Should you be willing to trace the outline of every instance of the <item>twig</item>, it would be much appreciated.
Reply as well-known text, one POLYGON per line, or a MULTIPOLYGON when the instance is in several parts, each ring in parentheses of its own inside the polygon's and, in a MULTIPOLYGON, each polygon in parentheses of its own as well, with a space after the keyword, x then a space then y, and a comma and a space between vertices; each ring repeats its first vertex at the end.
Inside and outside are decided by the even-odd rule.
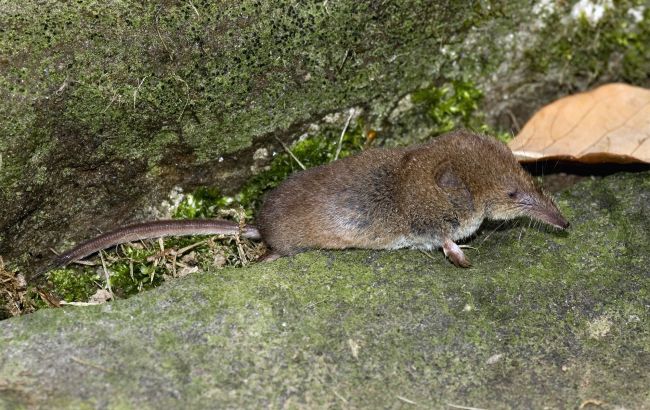
POLYGON ((433 260, 436 260, 436 258, 435 258, 428 252, 420 249, 420 252, 429 258, 433 260))
POLYGON ((74 356, 71 356, 70 359, 80 364, 94 368, 98 370, 103 371, 108 373, 112 373, 112 370, 104 368, 95 364, 86 361, 78 358, 74 356))
POLYGON ((240 205, 239 209, 234 209, 221 210, 220 213, 222 215, 227 215, 237 217, 238 221, 238 231, 231 237, 234 239, 242 266, 246 266, 249 262, 246 251, 244 249, 243 243, 241 240, 244 231, 246 227, 246 217, 244 209, 240 205))
POLYGON ((188 266, 177 260, 178 256, 183 254, 190 250, 203 244, 208 242, 208 240, 203 240, 194 243, 178 250, 178 251, 173 252, 172 269, 172 273, 173 277, 177 277, 176 265, 178 265, 184 268, 188 266))
POLYGON ((345 403, 347 404, 348 402, 348 400, 346 399, 334 389, 332 388, 333 393, 341 400, 345 403))
POLYGON ((302 309, 305 310, 306 310, 316 306, 329 300, 327 299, 323 299, 315 302, 312 302, 307 305, 302 309))
POLYGON ((328 0, 324 0, 326 1, 323 1, 322 5, 325 11, 329 16, 330 14, 329 9, 327 7, 328 0))
POLYGON ((167 52, 169 54, 170 60, 173 60, 173 56, 166 44, 162 36, 158 26, 159 26, 159 13, 157 13, 156 16, 155 23, 155 27, 158 35, 162 43, 163 47, 167 52))
MULTIPOLYGON (((518 133, 521 129, 521 126, 519 122, 513 112, 509 109, 508 108, 505 112, 509 117, 511 121, 514 128, 514 131, 518 133)), ((512 128, 511 131, 512 133, 512 128)))
POLYGON ((479 248, 464 244, 460 244, 462 245, 458 245, 460 249, 461 248, 466 249, 470 249, 474 250, 479 251, 479 248))
POLYGON ((59 302, 61 305, 78 306, 82 306, 80 307, 89 306, 95 306, 100 304, 104 304, 101 302, 71 302, 61 301, 59 302))
POLYGON ((178 250, 174 253, 181 255, 194 248, 208 242, 207 238, 206 240, 202 240, 194 243, 178 250))
POLYGON ((136 103, 137 95, 141 87, 148 76, 145 76, 139 83, 136 89, 133 94, 133 107, 135 110, 136 106, 136 103))
POLYGON ((75 264, 85 266, 96 266, 96 263, 95 263, 91 261, 79 260, 72 262, 75 264))
POLYGON ((486 410, 484 409, 475 407, 471 407, 453 404, 451 403, 446 403, 447 406, 459 409, 468 410, 486 410))
POLYGON ((417 403, 413 401, 402 396, 397 395, 396 398, 404 402, 409 404, 416 405, 417 403))
POLYGON ((185 110, 189 103, 190 99, 190 88, 186 81, 181 78, 180 76, 176 75, 175 74, 175 78, 176 78, 184 84, 186 88, 187 94, 185 103, 182 109, 177 121, 180 122, 180 120, 181 120, 185 110))
MULTIPOLYGON (((150 283, 153 283, 154 278, 156 269, 159 263, 161 263, 161 266, 164 266, 164 262, 167 250, 166 252, 164 245, 164 241, 162 237, 161 236, 158 240, 159 248, 160 248, 159 257, 156 257, 156 258, 153 263, 154 268, 151 272, 150 279, 150 283)), ((175 267, 173 270, 175 274, 175 267)))
POLYGON ((588 406, 600 406, 604 404, 605 402, 601 400, 593 399, 588 399, 586 400, 585 400, 580 404, 579 409, 581 410, 588 406))
POLYGON ((276 140, 281 144, 283 148, 297 163, 304 171, 306 168, 302 163, 293 153, 287 145, 281 140, 277 137, 276 136, 276 140))
POLYGON ((62 85, 56 90, 55 94, 60 94, 68 85, 68 77, 67 75, 62 85))
POLYGON ((107 269, 105 261, 103 256, 103 252, 100 251, 99 255, 101 260, 104 273, 106 281, 106 284, 112 300, 115 300, 115 297, 111 287, 110 280, 110 276, 107 269))
POLYGON ((238 230, 234 237, 235 243, 236 243, 240 259, 242 263, 242 266, 246 266, 248 264, 248 260, 242 244, 241 239, 242 234, 245 227, 245 216, 243 208, 240 206, 239 210, 233 210, 233 215, 238 217, 238 230))
POLYGON ((354 109, 352 108, 351 107, 350 112, 343 129, 340 136, 337 148, 335 155, 334 160, 337 160, 341 152, 343 139, 348 127, 352 117, 354 113, 354 109))
POLYGON ((348 58, 350 51, 350 49, 346 49, 346 51, 342 60, 340 64, 339 65, 337 72, 340 72, 343 68, 348 58))
POLYGON ((198 11, 191 0, 188 0, 188 2, 191 7, 197 16, 197 17, 201 17, 200 16, 198 11))
POLYGON ((118 96, 118 95, 117 91, 114 91, 113 95, 110 102, 109 103, 104 109, 102 112, 102 114, 106 112, 118 97, 120 97, 121 100, 121 96, 118 96))

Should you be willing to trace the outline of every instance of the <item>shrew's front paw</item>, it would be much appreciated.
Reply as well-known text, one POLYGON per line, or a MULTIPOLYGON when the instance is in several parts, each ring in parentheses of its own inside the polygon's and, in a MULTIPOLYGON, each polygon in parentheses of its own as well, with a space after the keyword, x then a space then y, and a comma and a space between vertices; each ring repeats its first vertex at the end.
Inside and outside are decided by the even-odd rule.
POLYGON ((464 254, 460 247, 455 243, 447 238, 444 243, 442 248, 445 255, 448 258, 457 266, 460 267, 467 268, 471 266, 471 264, 464 254))

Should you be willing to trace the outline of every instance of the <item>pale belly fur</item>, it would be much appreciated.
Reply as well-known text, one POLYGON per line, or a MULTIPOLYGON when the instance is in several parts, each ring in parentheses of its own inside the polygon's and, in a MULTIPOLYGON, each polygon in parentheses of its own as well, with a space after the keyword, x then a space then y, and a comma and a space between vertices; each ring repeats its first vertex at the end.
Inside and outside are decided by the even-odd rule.
POLYGON ((478 215, 475 217, 471 218, 455 230, 452 234, 450 238, 435 237, 424 235, 404 235, 399 237, 388 246, 388 249, 413 248, 413 249, 430 250, 441 248, 446 238, 455 242, 467 238, 477 231, 484 219, 483 215, 478 215))

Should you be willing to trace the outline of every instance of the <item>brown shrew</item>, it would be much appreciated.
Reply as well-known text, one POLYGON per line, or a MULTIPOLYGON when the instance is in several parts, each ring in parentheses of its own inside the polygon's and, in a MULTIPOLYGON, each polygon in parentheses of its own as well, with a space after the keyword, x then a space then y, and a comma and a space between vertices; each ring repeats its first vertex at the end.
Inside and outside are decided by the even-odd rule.
POLYGON ((492 138, 464 131, 455 131, 436 138, 425 144, 404 148, 367 150, 357 155, 303 171, 293 175, 268 194, 257 216, 256 226, 248 225, 241 231, 236 223, 220 220, 168 220, 147 222, 116 229, 81 244, 59 256, 56 262, 59 266, 78 260, 107 247, 134 240, 167 236, 207 234, 239 234, 248 238, 261 238, 270 249, 267 260, 298 253, 310 249, 334 249, 357 248, 380 249, 414 248, 427 250, 442 248, 446 256, 457 266, 468 267, 470 263, 456 242, 472 235, 485 219, 508 220, 523 216, 563 229, 569 226, 550 196, 537 187, 529 174, 522 168, 506 145, 492 138))

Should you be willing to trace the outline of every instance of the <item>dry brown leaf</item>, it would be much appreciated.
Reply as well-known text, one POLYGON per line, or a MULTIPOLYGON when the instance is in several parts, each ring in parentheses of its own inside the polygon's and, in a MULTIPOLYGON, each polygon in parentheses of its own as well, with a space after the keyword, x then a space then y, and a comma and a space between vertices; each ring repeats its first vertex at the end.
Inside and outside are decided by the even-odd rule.
POLYGON ((42 300, 50 307, 57 307, 55 308, 61 307, 61 300, 52 293, 42 288, 37 288, 37 291, 42 300))
POLYGON ((93 304, 101 304, 113 299, 113 295, 106 289, 99 289, 89 298, 89 302, 93 304))
POLYGON ((562 98, 544 107, 529 120, 518 135, 508 144, 516 157, 522 161, 534 161, 542 159, 563 159, 589 163, 601 163, 605 162, 626 163, 650 162, 650 90, 619 83, 604 85, 591 91, 562 98))
POLYGON ((0 257, 0 305, 0 310, 3 310, 12 316, 17 316, 24 313, 28 313, 33 310, 26 299, 27 287, 27 283, 23 274, 11 271, 5 267, 2 257, 0 257))

